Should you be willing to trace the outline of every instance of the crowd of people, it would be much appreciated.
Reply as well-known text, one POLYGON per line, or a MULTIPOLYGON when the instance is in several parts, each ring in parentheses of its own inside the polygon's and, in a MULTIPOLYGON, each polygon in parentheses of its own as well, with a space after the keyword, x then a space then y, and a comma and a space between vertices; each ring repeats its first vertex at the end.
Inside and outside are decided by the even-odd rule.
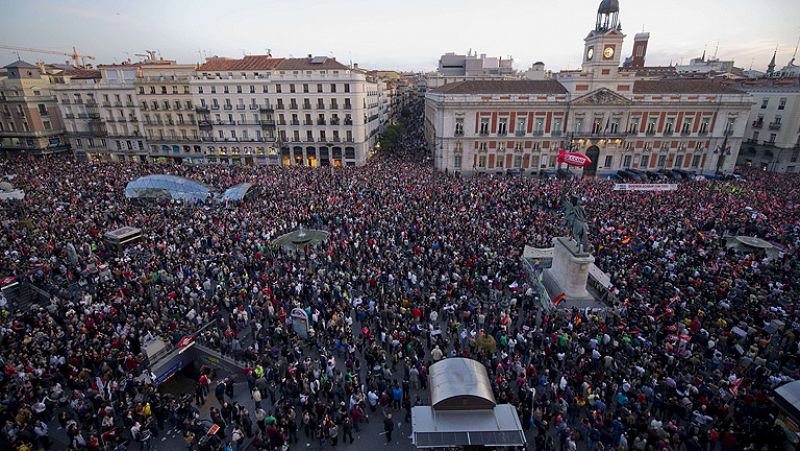
POLYGON ((772 388, 800 377, 797 300, 800 296, 800 199, 795 176, 752 172, 747 182, 684 181, 676 192, 615 192, 604 178, 570 181, 484 175, 466 178, 436 172, 426 157, 421 121, 413 112, 399 141, 361 167, 314 168, 86 163, 61 158, 0 161, 0 174, 14 175, 14 185, 26 190, 25 200, 0 204, 0 277, 12 276, 49 292, 49 300, 27 310, 3 300, 0 336, 0 450, 54 449, 53 427, 66 432, 66 449, 83 451, 157 448, 157 435, 174 428, 183 434, 187 449, 290 449, 301 441, 324 441, 329 447, 350 442, 366 422, 381 422, 381 440, 392 441, 396 420, 409 421, 412 407, 428 403, 427 372, 439 360, 459 356, 484 362, 498 403, 515 404, 532 450, 701 450, 780 449, 784 436, 769 398, 772 388), (554 309, 542 304, 535 277, 527 272, 521 258, 524 246, 548 247, 553 237, 569 234, 560 221, 559 198, 565 190, 580 196, 589 215, 589 237, 597 265, 611 277, 613 300, 602 312, 554 309), (249 404, 235 401, 234 380, 205 369, 185 397, 160 390, 142 357, 144 345, 158 336, 173 344, 213 321, 197 339, 245 362, 249 404), (168 173, 193 179, 219 189, 247 181, 257 185, 254 193, 242 204, 132 202, 123 196, 126 182, 149 173, 168 173), (330 231, 328 240, 302 253, 270 246, 273 239, 300 226, 330 231), (781 247, 776 258, 727 249, 724 235, 755 235, 781 247), (144 237, 120 254, 103 240, 103 233, 123 226, 141 227, 144 237), (298 306, 307 312, 313 335, 305 341, 291 327, 290 311, 298 306))

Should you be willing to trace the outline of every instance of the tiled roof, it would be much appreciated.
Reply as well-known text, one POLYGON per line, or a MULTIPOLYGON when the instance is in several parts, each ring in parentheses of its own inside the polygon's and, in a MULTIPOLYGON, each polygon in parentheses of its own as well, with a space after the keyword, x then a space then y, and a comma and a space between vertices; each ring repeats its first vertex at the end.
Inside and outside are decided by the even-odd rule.
POLYGON ((434 89, 430 92, 448 94, 564 94, 568 91, 556 80, 471 80, 446 84, 440 87, 434 89))
POLYGON ((634 82, 633 93, 638 94, 744 94, 744 92, 721 83, 709 80, 664 79, 666 80, 644 80, 634 82))
POLYGON ((202 72, 245 70, 345 70, 349 67, 338 62, 333 58, 322 57, 306 58, 276 58, 266 55, 249 55, 239 59, 217 58, 209 60, 197 69, 202 72))
POLYGON ((31 68, 38 69, 38 67, 34 65, 21 60, 18 60, 4 67, 5 68, 31 68))
POLYGON ((198 71, 221 71, 244 70, 274 70, 279 63, 284 60, 281 58, 274 58, 268 55, 248 55, 240 59, 218 58, 214 58, 199 66, 198 71))
POLYGON ((345 70, 349 68, 345 65, 340 63, 333 58, 315 57, 313 58, 293 58, 283 59, 278 65, 277 70, 345 70), (314 60, 319 60, 322 62, 315 63, 314 60))
POLYGON ((77 68, 71 68, 67 70, 66 69, 65 74, 71 76, 71 79, 75 80, 80 79, 101 79, 101 72, 98 70, 85 69, 77 68))

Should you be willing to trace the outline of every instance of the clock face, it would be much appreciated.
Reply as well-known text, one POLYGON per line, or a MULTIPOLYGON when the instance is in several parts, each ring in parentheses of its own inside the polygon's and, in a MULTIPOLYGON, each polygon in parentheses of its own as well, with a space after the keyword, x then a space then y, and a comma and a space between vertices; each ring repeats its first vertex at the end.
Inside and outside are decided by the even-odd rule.
POLYGON ((593 58, 593 54, 594 52, 593 47, 590 47, 587 51, 587 59, 590 60, 593 58))
POLYGON ((604 50, 603 54, 606 59, 610 59, 613 57, 614 53, 614 48, 612 47, 606 47, 604 50))

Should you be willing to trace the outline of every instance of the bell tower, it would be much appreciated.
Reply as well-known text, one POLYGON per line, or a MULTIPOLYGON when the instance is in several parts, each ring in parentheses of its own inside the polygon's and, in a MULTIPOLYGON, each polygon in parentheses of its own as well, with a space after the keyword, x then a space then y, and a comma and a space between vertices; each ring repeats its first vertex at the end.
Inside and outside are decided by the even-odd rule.
POLYGON ((620 65, 622 45, 625 36, 621 30, 621 24, 619 20, 619 0, 602 0, 598 9, 595 29, 591 31, 585 39, 585 45, 582 68, 585 72, 598 72, 597 76, 603 74, 607 75, 612 72, 616 72, 620 65), (601 69, 610 69, 606 71, 601 69))

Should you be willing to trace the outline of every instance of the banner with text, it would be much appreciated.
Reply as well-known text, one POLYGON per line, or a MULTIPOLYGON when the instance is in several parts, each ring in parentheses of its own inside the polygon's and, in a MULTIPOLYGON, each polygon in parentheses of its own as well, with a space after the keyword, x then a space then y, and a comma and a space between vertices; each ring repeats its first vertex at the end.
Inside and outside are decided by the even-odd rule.
POLYGON ((678 186, 677 184, 615 184, 612 190, 619 191, 672 191, 677 190, 678 186))

